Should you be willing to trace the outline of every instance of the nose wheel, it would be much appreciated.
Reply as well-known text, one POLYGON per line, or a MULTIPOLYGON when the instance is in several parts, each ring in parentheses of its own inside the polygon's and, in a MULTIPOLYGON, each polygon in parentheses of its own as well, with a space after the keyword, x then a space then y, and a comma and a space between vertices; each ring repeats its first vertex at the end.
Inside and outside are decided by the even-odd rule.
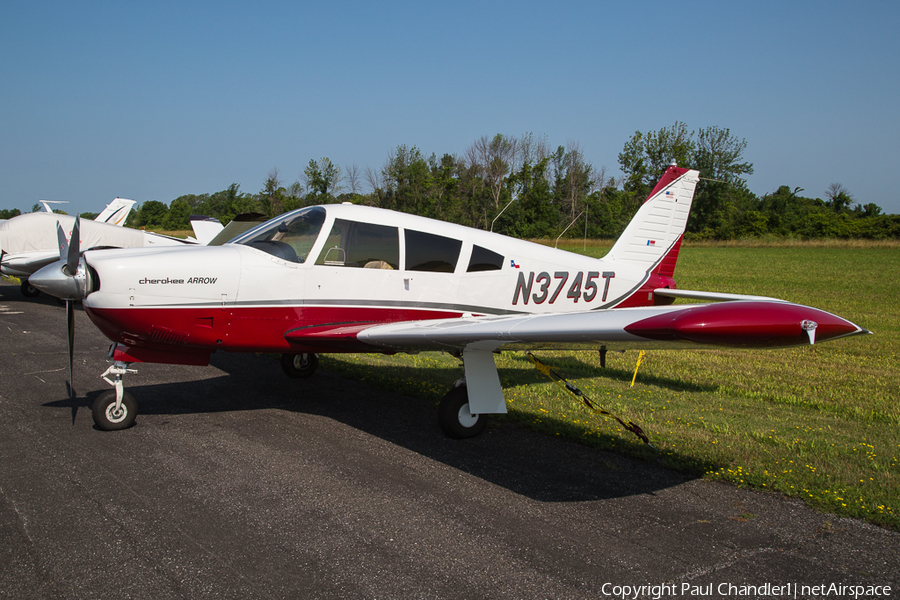
POLYGON ((121 401, 117 401, 117 395, 116 390, 107 390, 101 394, 93 404, 92 413, 93 421, 98 428, 105 431, 110 431, 126 429, 134 424, 137 412, 137 403, 130 393, 123 390, 121 401))
POLYGON ((115 389, 104 391, 94 403, 92 409, 92 415, 95 425, 100 429, 106 431, 112 431, 125 429, 133 425, 137 414, 137 403, 131 394, 124 390, 123 376, 128 373, 137 373, 135 369, 128 368, 129 363, 111 360, 116 345, 112 345, 109 353, 112 364, 101 377, 115 389), (108 378, 112 375, 113 379, 108 378))

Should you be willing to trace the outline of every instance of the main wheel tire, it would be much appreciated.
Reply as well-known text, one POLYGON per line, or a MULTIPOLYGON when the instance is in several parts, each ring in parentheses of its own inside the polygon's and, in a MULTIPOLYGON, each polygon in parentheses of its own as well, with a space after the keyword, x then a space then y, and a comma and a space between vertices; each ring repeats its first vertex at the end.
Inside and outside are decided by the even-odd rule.
POLYGON ((133 425, 137 414, 137 404, 130 392, 124 391, 122 401, 118 412, 116 408, 116 390, 107 390, 101 394, 93 404, 92 415, 95 425, 100 429, 106 431, 120 430, 125 429, 133 425))
POLYGON ((305 378, 310 376, 316 371, 319 361, 318 356, 314 353, 303 353, 299 354, 282 354, 281 361, 282 368, 289 377, 296 378, 305 378))
POLYGON ((23 296, 30 298, 34 298, 40 296, 40 291, 32 286, 27 279, 22 281, 20 288, 23 296))
POLYGON ((486 424, 487 418, 485 414, 472 415, 470 411, 467 387, 463 385, 452 389, 441 400, 438 411, 439 424, 443 432, 449 437, 455 439, 462 439, 474 437, 481 433, 486 424))

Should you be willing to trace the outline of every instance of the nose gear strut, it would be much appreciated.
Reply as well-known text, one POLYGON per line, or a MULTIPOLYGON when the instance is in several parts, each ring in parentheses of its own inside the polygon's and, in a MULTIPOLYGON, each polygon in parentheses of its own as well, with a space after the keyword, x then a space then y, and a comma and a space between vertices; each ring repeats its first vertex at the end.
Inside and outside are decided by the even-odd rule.
POLYGON ((101 376, 107 383, 113 386, 115 390, 108 390, 100 395, 93 405, 92 414, 96 426, 103 430, 120 430, 131 426, 135 419, 137 411, 137 405, 132 395, 124 390, 123 376, 128 373, 137 373, 136 369, 129 368, 131 363, 113 359, 115 344, 112 344, 107 359, 111 364, 101 376))

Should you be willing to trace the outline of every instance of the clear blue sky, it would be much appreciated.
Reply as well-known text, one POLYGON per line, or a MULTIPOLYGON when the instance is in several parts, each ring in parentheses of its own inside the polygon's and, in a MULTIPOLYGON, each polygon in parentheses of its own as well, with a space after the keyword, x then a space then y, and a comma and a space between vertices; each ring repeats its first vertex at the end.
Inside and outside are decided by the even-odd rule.
POLYGON ((66 212, 98 211, 115 196, 168 202, 183 194, 213 193, 238 182, 244 192, 257 193, 274 167, 286 185, 300 178, 309 160, 328 156, 336 165, 378 169, 398 144, 418 147, 424 154, 460 154, 480 136, 497 134, 545 136, 552 148, 575 140, 592 166, 620 176, 617 155, 631 135, 685 122, 690 129, 719 126, 748 141, 745 158, 755 165, 749 188, 760 196, 785 185, 804 188, 804 195, 823 198, 829 183, 841 182, 860 203, 874 202, 890 213, 900 213, 900 195, 892 181, 900 154, 900 4, 893 2, 546 2, 264 1, 69 2, 2 0, 0 8, 0 208, 30 209, 38 199, 69 200, 66 212))

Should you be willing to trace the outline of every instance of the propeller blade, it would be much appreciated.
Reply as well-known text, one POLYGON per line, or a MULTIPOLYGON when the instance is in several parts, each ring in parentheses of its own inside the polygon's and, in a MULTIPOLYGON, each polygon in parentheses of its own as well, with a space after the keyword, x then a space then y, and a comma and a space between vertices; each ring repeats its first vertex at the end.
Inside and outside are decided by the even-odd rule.
POLYGON ((66 301, 66 310, 68 342, 69 376, 68 387, 69 395, 72 400, 77 396, 74 388, 73 369, 74 341, 74 329, 75 325, 74 312, 74 301, 70 299, 66 301))
POLYGON ((80 218, 76 216, 68 248, 67 256, 63 257, 67 261, 66 266, 68 275, 75 275, 78 266, 80 249, 80 218))
POLYGON ((57 224, 56 228, 57 232, 60 255, 60 260, 67 260, 69 244, 66 238, 62 227, 57 220, 57 224))

